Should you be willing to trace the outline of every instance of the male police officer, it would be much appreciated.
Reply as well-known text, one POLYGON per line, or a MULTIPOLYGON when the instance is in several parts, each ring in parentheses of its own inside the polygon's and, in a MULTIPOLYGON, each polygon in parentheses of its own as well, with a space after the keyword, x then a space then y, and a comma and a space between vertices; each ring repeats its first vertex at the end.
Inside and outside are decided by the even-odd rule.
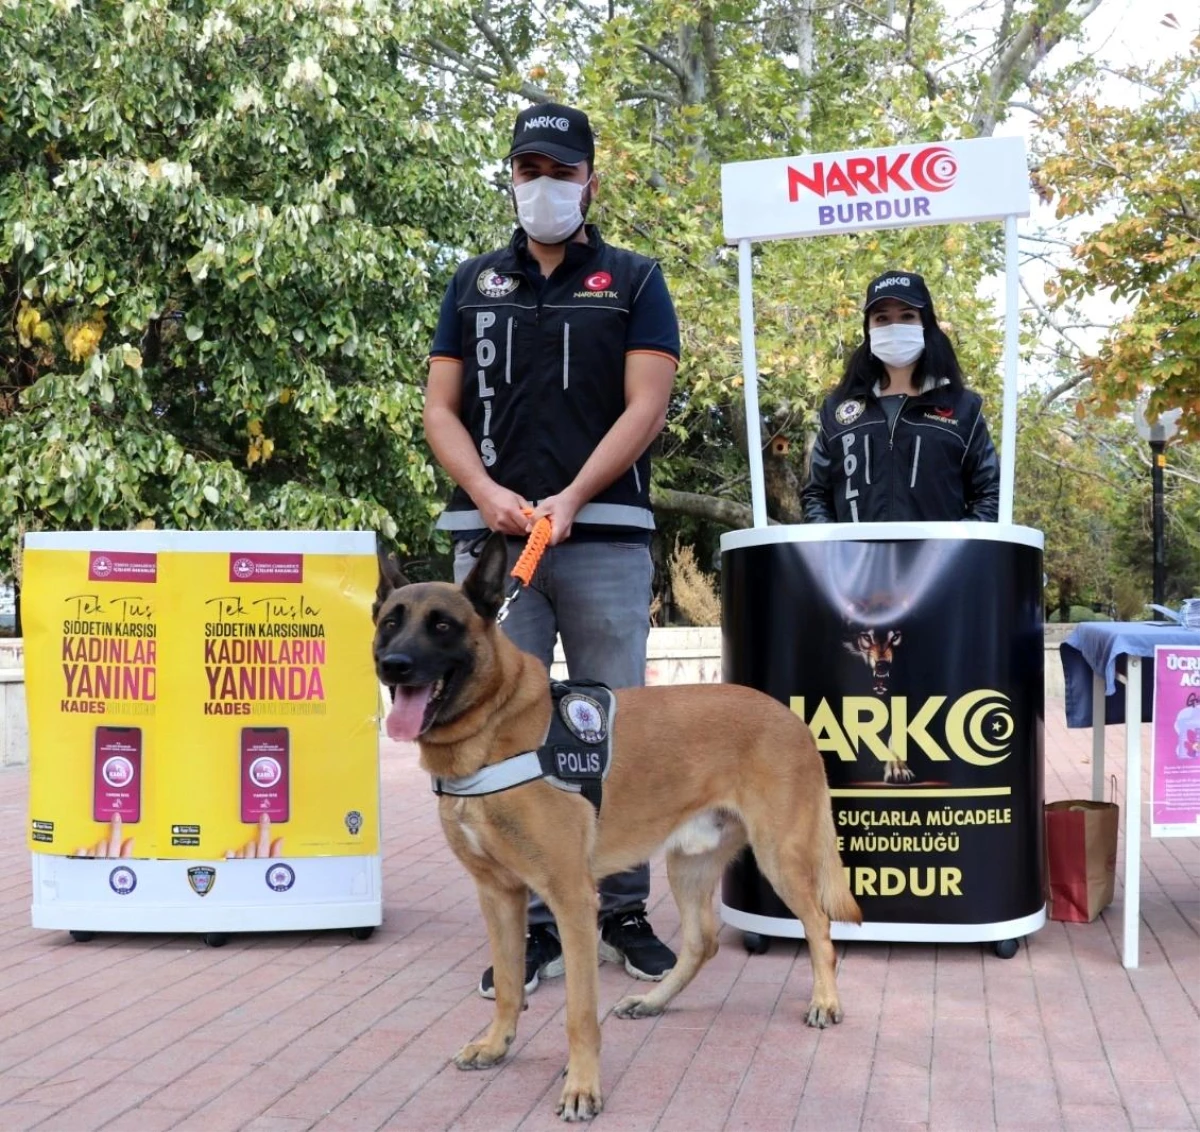
MULTIPOLYGON (((597 190, 592 129, 585 113, 567 106, 540 103, 517 116, 511 149, 512 192, 519 226, 506 247, 461 263, 446 293, 431 353, 424 421, 430 448, 458 486, 437 525, 454 533, 456 578, 460 583, 473 564, 471 547, 490 529, 510 536, 510 561, 518 555, 533 521, 547 515, 554 535, 531 586, 514 605, 503 627, 515 643, 551 665, 556 637, 560 634, 570 675, 624 688, 644 684, 652 575, 648 448, 663 426, 680 348, 677 320, 660 267, 647 257, 607 245, 584 219, 597 190)), ((621 962, 636 977, 658 981, 674 966, 675 954, 656 937, 645 916, 650 870, 646 865, 600 882, 601 958, 621 962)), ((533 991, 540 978, 563 974, 562 951, 549 910, 536 896, 530 903, 525 991, 533 991)), ((492 968, 481 978, 480 994, 494 998, 492 968)))

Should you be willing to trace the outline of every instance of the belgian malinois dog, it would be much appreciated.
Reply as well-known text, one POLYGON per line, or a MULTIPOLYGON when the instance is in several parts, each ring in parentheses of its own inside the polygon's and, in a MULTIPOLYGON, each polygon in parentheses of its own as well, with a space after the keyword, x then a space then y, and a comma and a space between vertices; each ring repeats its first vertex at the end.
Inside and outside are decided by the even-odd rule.
MULTIPOLYGON (((680 912, 682 940, 675 968, 647 993, 627 996, 614 1007, 618 1017, 657 1016, 718 950, 713 894, 726 864, 748 843, 762 872, 804 927, 815 981, 805 1021, 818 1028, 841 1020, 830 919, 861 923, 861 913, 847 885, 838 851, 824 766, 808 727, 787 708, 764 694, 734 684, 633 688, 617 692, 612 724, 613 757, 598 816, 590 801, 541 779, 481 797, 439 797, 440 820, 452 849, 476 882, 492 951, 496 1009, 489 1029, 453 1057, 460 1069, 484 1069, 500 1062, 514 1039, 523 1001, 527 890, 539 892, 554 915, 563 948, 566 982, 568 1063, 557 1111, 566 1121, 589 1120, 601 1111, 596 880, 642 863, 665 846, 668 878, 680 912)), ((444 582, 409 584, 383 559, 375 613, 374 657, 378 676, 395 693, 386 728, 393 739, 418 741, 423 768, 435 777, 458 780, 544 743, 552 714, 549 678, 543 663, 512 645, 495 621, 506 586, 506 540, 493 534, 461 588, 444 582)))

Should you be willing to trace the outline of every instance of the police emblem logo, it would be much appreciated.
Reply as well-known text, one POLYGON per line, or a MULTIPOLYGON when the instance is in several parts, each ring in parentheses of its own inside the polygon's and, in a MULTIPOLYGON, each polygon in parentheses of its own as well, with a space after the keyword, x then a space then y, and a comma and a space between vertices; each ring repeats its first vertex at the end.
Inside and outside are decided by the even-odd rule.
POLYGON ((276 863, 269 867, 265 875, 266 885, 275 892, 285 892, 291 889, 295 882, 295 872, 289 865, 282 863, 276 863))
POLYGON ((187 869, 187 877, 189 885, 198 896, 203 897, 212 891, 215 881, 215 868, 208 866, 194 866, 187 869))
POLYGON ((477 287, 482 295, 492 298, 500 298, 509 294, 517 288, 519 281, 514 277, 502 274, 489 270, 485 270, 478 276, 477 287))
POLYGON ((836 409, 834 414, 836 422, 843 425, 849 425, 858 419, 862 414, 865 408, 865 402, 860 399, 852 399, 842 402, 836 409))
POLYGON ((351 836, 357 836, 361 830, 363 825, 363 817, 360 811, 352 810, 345 815, 344 821, 347 829, 351 836))
POLYGON ((583 742, 592 745, 599 744, 605 740, 607 733, 607 721, 605 711, 598 701, 582 694, 573 693, 563 697, 559 705, 559 710, 568 729, 583 742))
POLYGON ((137 877, 133 870, 127 866, 119 866, 110 871, 109 882, 110 886, 115 893, 122 896, 132 893, 137 885, 137 877))

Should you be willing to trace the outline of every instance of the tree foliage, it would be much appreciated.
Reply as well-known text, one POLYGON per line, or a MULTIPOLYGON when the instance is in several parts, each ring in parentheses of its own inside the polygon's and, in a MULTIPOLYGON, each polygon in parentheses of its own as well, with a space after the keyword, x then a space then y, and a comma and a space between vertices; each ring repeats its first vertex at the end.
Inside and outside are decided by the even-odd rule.
MULTIPOLYGON (((862 0, 567 0, 552 9, 537 0, 413 0, 390 8, 371 0, 136 0, 80 6, 75 0, 0 0, 0 302, 0 574, 25 529, 87 527, 367 527, 388 533, 411 554, 424 553, 443 490, 419 436, 425 358, 443 289, 457 260, 505 241, 512 217, 501 157, 515 111, 526 102, 560 97, 587 108, 598 134, 601 187, 592 215, 608 239, 661 260, 680 315, 685 353, 656 467, 655 498, 667 517, 666 546, 681 529, 707 562, 719 528, 749 520, 735 254, 722 244, 719 173, 722 162, 989 134, 1100 0, 1003 0, 990 27, 948 20, 940 4, 862 0)), ((1000 268, 1000 225, 919 228, 762 245, 754 250, 756 316, 770 515, 791 522, 815 410, 861 332, 860 298, 868 278, 891 265, 925 271, 970 383, 984 394, 994 426, 999 415, 1000 320, 978 283, 1000 268)), ((1037 451, 1075 469, 1084 450, 1047 427, 1037 451)), ((1062 560, 1077 561, 1087 540, 1081 533, 1062 560)), ((1063 484, 1061 515, 1077 515, 1063 484)))
POLYGON ((206 3, 153 0, 90 4, 21 0, 0 9, 0 302, 0 574, 5 573, 24 530, 137 527, 375 528, 405 545, 423 545, 439 490, 419 438, 424 361, 446 271, 491 205, 474 157, 489 145, 488 132, 401 66, 401 45, 414 34, 403 18, 371 0, 206 3))
POLYGON ((1080 361, 1082 375, 1090 379, 1089 401, 1109 413, 1134 401, 1142 390, 1149 391, 1152 414, 1176 405, 1183 410, 1181 426, 1194 437, 1200 436, 1200 156, 1195 140, 1200 132, 1200 38, 1185 52, 1160 63, 1119 72, 1131 97, 1119 103, 1101 93, 1101 79, 1112 89, 1114 76, 1087 62, 1049 91, 1042 143, 1044 151, 1038 178, 1043 191, 1054 196, 1059 218, 1082 218, 1086 231, 1073 248, 1073 261, 1050 285, 1051 296, 1058 306, 1107 290, 1132 307, 1080 361))

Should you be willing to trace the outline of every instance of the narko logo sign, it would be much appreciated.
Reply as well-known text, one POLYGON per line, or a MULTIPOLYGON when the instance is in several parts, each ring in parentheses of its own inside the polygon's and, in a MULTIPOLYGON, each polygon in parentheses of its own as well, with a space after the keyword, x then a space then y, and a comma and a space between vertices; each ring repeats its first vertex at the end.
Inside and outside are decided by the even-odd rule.
POLYGON ((908 145, 885 149, 790 157, 722 166, 723 213, 726 240, 766 239, 957 221, 970 221, 1029 214, 1029 181, 1021 138, 990 138, 959 142, 908 145))

